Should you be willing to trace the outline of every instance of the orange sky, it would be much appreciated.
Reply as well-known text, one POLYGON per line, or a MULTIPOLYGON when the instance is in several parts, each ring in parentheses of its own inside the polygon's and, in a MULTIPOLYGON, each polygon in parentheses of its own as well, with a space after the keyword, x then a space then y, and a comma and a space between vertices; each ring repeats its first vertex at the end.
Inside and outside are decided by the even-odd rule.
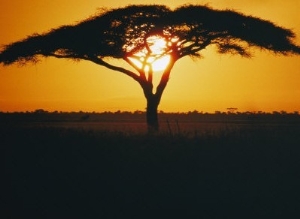
MULTIPOLYGON (((218 55, 211 46, 202 52, 204 58, 199 60, 192 60, 186 57, 176 63, 171 74, 170 80, 163 95, 159 110, 176 112, 194 110, 209 112, 213 112, 217 110, 224 111, 229 107, 236 107, 241 111, 300 111, 300 56, 284 57, 257 50, 253 51, 254 58, 249 59, 228 55, 218 55)), ((86 61, 77 62, 48 58, 35 65, 30 64, 21 68, 15 65, 6 67, 0 66, 0 111, 32 111, 40 108, 50 111, 89 111, 144 110, 146 105, 142 90, 137 83, 127 76, 86 61)), ((142 3, 155 3, 155 1, 121 1, 115 0, 106 1, 98 0, 77 0, 71 4, 69 0, 11 0, 0 2, 0 45, 4 45, 23 38, 34 33, 41 33, 64 24, 73 24, 93 14, 101 7, 111 8, 142 3)), ((175 1, 161 0, 160 3, 174 7, 187 3, 207 4, 211 7, 221 9, 230 8, 246 14, 255 16, 272 21, 281 26, 292 29, 297 35, 296 43, 300 45, 300 21, 299 16, 300 0, 294 0, 285 1, 279 0, 255 0, 249 1, 231 0, 189 1, 173 0, 175 1), (175 2, 171 4, 167 2, 175 2)), ((127 67, 127 65, 121 61, 111 59, 110 62, 127 67)))

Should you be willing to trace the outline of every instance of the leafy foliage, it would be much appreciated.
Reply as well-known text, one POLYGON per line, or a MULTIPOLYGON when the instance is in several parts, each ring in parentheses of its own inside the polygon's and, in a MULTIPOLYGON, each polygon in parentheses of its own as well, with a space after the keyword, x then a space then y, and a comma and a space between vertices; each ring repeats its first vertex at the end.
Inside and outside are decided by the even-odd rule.
POLYGON ((167 52, 176 55, 177 59, 188 55, 199 56, 201 50, 212 44, 216 45, 219 53, 236 53, 246 57, 250 55, 248 49, 253 46, 284 54, 294 53, 300 55, 300 48, 291 41, 294 37, 294 33, 287 29, 277 26, 271 22, 263 20, 259 18, 248 16, 229 10, 215 10, 206 6, 196 5, 185 5, 172 10, 165 6, 161 5, 135 5, 127 7, 102 11, 98 15, 94 16, 74 25, 65 25, 44 34, 35 34, 23 40, 4 46, 0 54, 0 63, 7 65, 17 62, 23 64, 29 61, 37 62, 39 56, 90 60, 101 65, 107 65, 102 59, 105 57, 110 57, 122 59, 147 46, 146 40, 149 35, 159 35, 165 37, 169 41, 167 52), (178 40, 173 42, 174 37, 178 40))

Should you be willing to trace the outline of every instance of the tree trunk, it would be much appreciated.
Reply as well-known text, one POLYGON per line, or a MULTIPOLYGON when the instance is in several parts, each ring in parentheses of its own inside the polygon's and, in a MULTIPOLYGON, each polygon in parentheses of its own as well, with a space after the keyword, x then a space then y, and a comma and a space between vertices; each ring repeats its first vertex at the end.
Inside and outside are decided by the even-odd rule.
POLYGON ((154 133, 158 131, 159 130, 158 115, 157 111, 159 103, 156 96, 155 95, 151 95, 151 97, 148 97, 147 100, 147 106, 146 113, 147 119, 148 133, 154 133))
POLYGON ((158 112, 157 112, 160 101, 164 90, 166 86, 169 79, 169 75, 172 68, 174 64, 176 59, 172 55, 171 58, 170 62, 161 77, 161 79, 156 89, 156 93, 153 93, 152 72, 151 65, 148 74, 148 79, 146 79, 145 74, 145 72, 141 72, 144 77, 143 81, 139 81, 139 82, 142 88, 147 101, 147 106, 146 113, 147 119, 148 133, 154 133, 159 131, 158 112))

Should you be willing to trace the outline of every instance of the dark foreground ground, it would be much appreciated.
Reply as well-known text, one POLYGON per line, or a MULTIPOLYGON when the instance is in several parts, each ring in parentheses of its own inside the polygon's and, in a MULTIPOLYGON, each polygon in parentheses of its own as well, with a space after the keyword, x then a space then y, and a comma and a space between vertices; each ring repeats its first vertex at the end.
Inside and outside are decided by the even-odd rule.
POLYGON ((142 218, 213 218, 299 218, 300 206, 300 176, 299 172, 300 144, 300 124, 295 120, 284 120, 266 125, 256 124, 241 125, 215 131, 197 131, 193 133, 176 130, 177 125, 170 131, 155 135, 148 135, 144 133, 132 133, 83 128, 71 124, 58 126, 44 120, 44 124, 16 121, 12 123, 2 120, 0 131, 1 147, 4 163, 4 171, 2 175, 2 191, 1 218, 131 218, 135 216, 142 218))

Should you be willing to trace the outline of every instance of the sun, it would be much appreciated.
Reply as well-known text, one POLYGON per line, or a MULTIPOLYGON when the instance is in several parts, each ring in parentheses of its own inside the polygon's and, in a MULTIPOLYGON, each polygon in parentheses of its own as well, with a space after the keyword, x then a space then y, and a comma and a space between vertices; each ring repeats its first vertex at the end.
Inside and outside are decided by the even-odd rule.
POLYGON ((135 58, 131 57, 128 57, 131 61, 137 68, 142 69, 145 71, 149 71, 150 67, 151 67, 153 72, 157 72, 164 71, 167 67, 170 61, 171 57, 167 52, 168 48, 168 44, 165 38, 160 36, 151 36, 147 38, 146 43, 146 47, 134 54, 135 58))
POLYGON ((156 60, 152 63, 151 63, 153 71, 162 71, 166 69, 170 61, 170 55, 166 55, 156 60))
POLYGON ((142 69, 148 72, 151 65, 152 71, 156 72, 160 71, 164 71, 167 67, 170 61, 170 55, 164 55, 164 56, 157 58, 151 57, 146 60, 146 64, 144 63, 145 59, 144 57, 140 57, 139 59, 134 59, 130 57, 129 58, 131 61, 137 68, 142 69))
POLYGON ((159 36, 155 36, 155 35, 147 38, 146 41, 148 47, 152 54, 153 55, 159 55, 164 54, 167 49, 167 42, 164 37, 159 36))

